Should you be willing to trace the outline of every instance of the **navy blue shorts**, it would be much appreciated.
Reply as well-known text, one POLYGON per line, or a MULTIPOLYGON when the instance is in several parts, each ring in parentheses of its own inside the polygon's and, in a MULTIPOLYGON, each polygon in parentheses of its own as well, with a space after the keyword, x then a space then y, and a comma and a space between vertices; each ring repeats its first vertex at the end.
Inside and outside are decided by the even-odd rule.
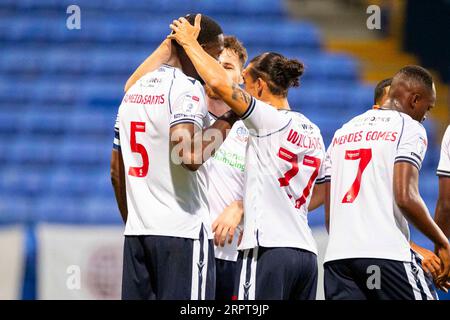
POLYGON ((223 301, 228 301, 232 300, 232 298, 234 291, 234 285, 235 281, 236 273, 237 262, 220 259, 216 259, 216 292, 215 296, 216 300, 223 301))
POLYGON ((123 264, 122 293, 122 299, 128 300, 214 300, 215 288, 215 277, 214 246, 212 240, 205 239, 203 229, 198 240, 164 236, 125 236, 123 264))
POLYGON ((431 275, 424 273, 419 257, 412 251, 412 262, 405 262, 383 259, 372 259, 366 258, 346 259, 327 262, 324 266, 324 275, 325 297, 328 300, 433 300, 437 299, 437 295, 433 285, 433 281, 431 275))
POLYGON ((237 265, 237 271, 235 285, 235 298, 243 300, 315 300, 316 296, 318 275, 317 256, 313 253, 305 250, 294 248, 277 248, 255 247, 257 248, 241 251, 239 254, 237 265))

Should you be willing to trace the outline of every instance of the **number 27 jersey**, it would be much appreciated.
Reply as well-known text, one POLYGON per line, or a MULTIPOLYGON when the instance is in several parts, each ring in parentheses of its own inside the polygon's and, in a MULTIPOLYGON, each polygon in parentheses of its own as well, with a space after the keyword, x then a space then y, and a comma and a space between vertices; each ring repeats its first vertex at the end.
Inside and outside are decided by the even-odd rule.
POLYGON ((406 162, 420 169, 427 147, 426 131, 422 125, 407 115, 393 110, 370 110, 356 117, 337 130, 329 147, 325 164, 326 180, 331 180, 330 225, 329 239, 325 262, 336 260, 355 258, 375 258, 402 261, 410 261, 409 227, 406 220, 395 202, 393 184, 394 168, 395 162, 406 162))

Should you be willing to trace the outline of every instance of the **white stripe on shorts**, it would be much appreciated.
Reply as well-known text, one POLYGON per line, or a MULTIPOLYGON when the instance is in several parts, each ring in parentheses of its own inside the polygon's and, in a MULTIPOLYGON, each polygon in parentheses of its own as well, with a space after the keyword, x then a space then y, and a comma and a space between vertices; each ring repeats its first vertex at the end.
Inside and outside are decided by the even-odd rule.
POLYGON ((246 276, 246 270, 247 260, 250 248, 246 250, 244 250, 243 255, 242 267, 241 267, 239 284, 238 289, 239 287, 238 296, 238 300, 243 300, 244 298, 244 287, 246 276))
POLYGON ((418 278, 422 286, 424 293, 426 294, 427 300, 435 300, 435 299, 429 288, 425 278, 425 275, 422 266, 418 264, 418 263, 415 257, 413 257, 413 263, 418 269, 418 278))
POLYGON ((422 300, 422 297, 419 289, 415 280, 414 274, 411 267, 411 263, 407 262, 404 262, 404 265, 407 276, 410 284, 412 288, 414 294, 415 300, 422 300))
POLYGON ((197 264, 199 262, 200 256, 200 240, 198 239, 193 241, 193 248, 192 269, 191 290, 191 300, 198 300, 199 278, 199 270, 197 264))
POLYGON ((209 264, 208 266, 209 256, 208 258, 209 251, 209 247, 208 238, 206 232, 204 233, 203 242, 203 254, 204 252, 203 259, 203 266, 202 271, 201 296, 201 300, 205 300, 206 299, 207 275, 209 264))

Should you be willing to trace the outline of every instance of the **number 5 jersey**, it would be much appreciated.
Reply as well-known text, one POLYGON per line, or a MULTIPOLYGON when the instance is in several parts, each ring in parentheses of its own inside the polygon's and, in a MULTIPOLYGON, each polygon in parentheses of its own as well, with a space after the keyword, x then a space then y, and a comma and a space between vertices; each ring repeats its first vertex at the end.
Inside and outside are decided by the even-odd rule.
POLYGON ((209 126, 209 118, 203 88, 199 82, 187 76, 179 69, 164 65, 158 69, 145 75, 128 90, 119 108, 115 129, 114 149, 120 148, 123 157, 125 174, 128 212, 125 235, 155 235, 197 239, 203 224, 208 234, 208 238, 212 238, 211 225, 206 194, 207 186, 206 175, 201 173, 202 168, 195 172, 189 171, 176 162, 177 157, 173 157, 170 145, 170 127, 183 123, 190 123, 201 128, 209 126))

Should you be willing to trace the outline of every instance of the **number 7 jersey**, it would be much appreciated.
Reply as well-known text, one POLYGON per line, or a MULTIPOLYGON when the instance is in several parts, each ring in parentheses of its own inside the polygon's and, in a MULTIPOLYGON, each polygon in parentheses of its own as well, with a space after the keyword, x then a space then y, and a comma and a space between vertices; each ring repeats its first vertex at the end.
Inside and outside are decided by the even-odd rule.
POLYGON ((183 74, 180 69, 164 65, 159 69, 145 75, 128 90, 123 99, 119 110, 115 128, 116 135, 113 148, 120 149, 124 160, 128 214, 125 235, 155 235, 197 239, 203 223, 209 238, 212 236, 206 192, 207 185, 206 176, 199 171, 192 172, 175 163, 171 157, 170 138, 170 127, 182 123, 191 123, 201 128, 210 124, 203 89, 199 82, 183 74))
POLYGON ((426 132, 423 126, 406 114, 391 110, 378 109, 380 110, 370 110, 352 119, 336 132, 328 149, 325 164, 326 180, 331 182, 330 222, 329 239, 325 262, 336 260, 355 258, 375 258, 402 261, 410 261, 409 227, 406 220, 396 204, 394 196, 394 163, 399 162, 406 162, 420 169, 426 152, 427 144, 426 132))

